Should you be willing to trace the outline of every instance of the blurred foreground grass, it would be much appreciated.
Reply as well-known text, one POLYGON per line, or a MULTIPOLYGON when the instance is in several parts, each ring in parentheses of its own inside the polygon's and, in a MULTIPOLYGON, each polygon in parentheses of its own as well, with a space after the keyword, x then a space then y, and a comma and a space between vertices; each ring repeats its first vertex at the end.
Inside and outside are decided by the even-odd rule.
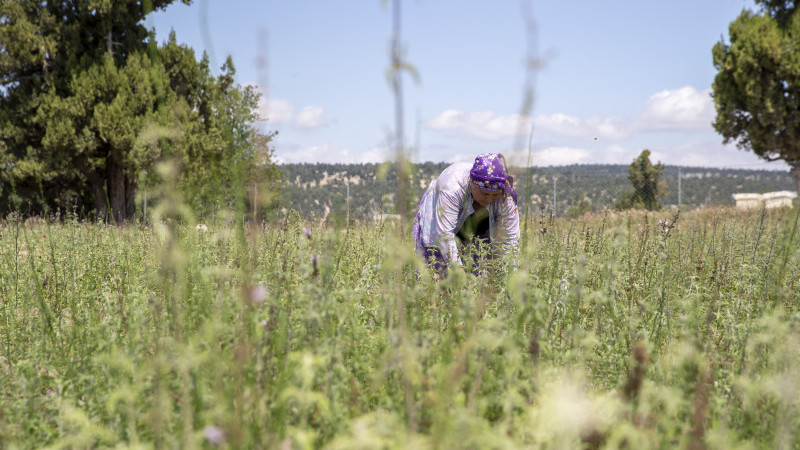
POLYGON ((525 239, 518 269, 507 277, 467 276, 460 273, 435 283, 414 256, 412 242, 396 240, 397 232, 377 226, 338 230, 307 228, 298 219, 264 229, 220 223, 198 231, 190 219, 166 219, 152 227, 112 227, 69 220, 28 226, 9 217, 0 229, 0 448, 209 448, 217 445, 230 448, 650 448, 800 448, 800 234, 796 210, 742 213, 724 209, 689 213, 609 214, 539 224, 525 239))

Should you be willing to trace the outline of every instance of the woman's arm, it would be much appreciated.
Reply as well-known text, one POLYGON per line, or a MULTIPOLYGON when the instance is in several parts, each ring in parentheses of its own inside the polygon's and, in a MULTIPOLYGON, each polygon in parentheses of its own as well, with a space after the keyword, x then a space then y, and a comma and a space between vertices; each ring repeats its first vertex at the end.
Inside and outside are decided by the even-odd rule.
POLYGON ((434 217, 436 218, 434 222, 435 232, 438 237, 438 244, 443 257, 449 262, 459 265, 461 264, 458 255, 458 250, 455 239, 455 233, 458 222, 463 199, 458 192, 454 192, 444 189, 437 189, 434 217))
POLYGON ((509 198, 498 200, 498 213, 495 218, 495 225, 491 231, 491 243, 497 243, 500 248, 503 255, 507 255, 516 260, 519 249, 520 229, 520 225, 518 209, 514 201, 509 198))

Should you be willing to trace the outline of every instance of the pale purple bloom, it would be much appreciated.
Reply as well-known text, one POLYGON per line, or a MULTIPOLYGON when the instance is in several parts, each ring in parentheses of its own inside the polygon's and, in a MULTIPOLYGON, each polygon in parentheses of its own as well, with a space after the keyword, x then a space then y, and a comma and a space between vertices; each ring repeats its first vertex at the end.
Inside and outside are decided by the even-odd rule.
POLYGON ((310 240, 312 237, 312 233, 310 229, 305 227, 302 227, 302 230, 306 237, 310 240))
POLYGON ((265 286, 261 284, 258 284, 251 289, 250 294, 250 300, 253 305, 259 305, 263 304, 266 300, 268 292, 265 286))
POLYGON ((203 433, 206 439, 211 443, 215 445, 220 445, 224 443, 226 439, 225 432, 220 428, 215 426, 209 425, 204 428, 203 433))
POLYGON ((658 220, 658 225, 662 228, 662 232, 665 234, 666 234, 670 231, 669 222, 665 220, 658 220))

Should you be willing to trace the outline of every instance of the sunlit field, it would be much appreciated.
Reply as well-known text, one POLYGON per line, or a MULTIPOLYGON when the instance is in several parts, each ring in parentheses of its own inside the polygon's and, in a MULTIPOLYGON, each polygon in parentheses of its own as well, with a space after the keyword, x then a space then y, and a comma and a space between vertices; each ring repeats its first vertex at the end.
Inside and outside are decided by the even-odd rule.
POLYGON ((22 223, 9 216, 0 228, 0 447, 9 448, 454 448, 800 448, 800 233, 797 209, 743 212, 721 209, 684 212, 612 212, 556 221, 538 210, 525 227, 518 269, 473 275, 457 272, 437 282, 415 256, 411 240, 390 224, 325 230, 294 217, 261 226, 223 219, 199 228, 191 216, 157 212, 152 225, 108 226, 64 218, 43 223, 22 223))

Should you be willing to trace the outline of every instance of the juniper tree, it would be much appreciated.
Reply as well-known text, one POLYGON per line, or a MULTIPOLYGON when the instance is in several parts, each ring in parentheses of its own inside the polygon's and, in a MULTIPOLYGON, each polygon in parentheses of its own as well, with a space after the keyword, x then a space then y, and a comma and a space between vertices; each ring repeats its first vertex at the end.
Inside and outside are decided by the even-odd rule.
POLYGON ((207 57, 197 61, 193 50, 177 43, 174 33, 164 45, 156 45, 153 34, 141 24, 148 13, 171 5, 175 0, 132 1, 88 0, 71 2, 8 0, 0 5, 0 161, 7 170, 0 171, 0 207, 7 211, 14 203, 25 202, 33 213, 57 207, 95 209, 99 216, 119 222, 133 218, 135 193, 140 183, 152 178, 152 167, 157 161, 169 158, 179 162, 179 186, 190 201, 202 208, 238 192, 233 180, 254 173, 256 143, 269 142, 270 134, 259 134, 254 125, 258 97, 252 88, 243 88, 233 82, 235 70, 229 57, 217 78, 211 75, 207 57), (12 203, 11 190, 18 196, 12 203))
POLYGON ((635 208, 651 210, 659 210, 661 206, 659 200, 664 194, 665 188, 664 183, 660 182, 660 177, 665 166, 659 162, 655 166, 649 161, 650 151, 645 148, 629 167, 629 179, 633 187, 625 192, 622 197, 617 203, 617 209, 626 209, 635 208))
POLYGON ((800 16, 796 11, 795 3, 781 0, 756 0, 761 6, 761 11, 757 13, 745 9, 729 26, 729 44, 721 40, 715 44, 712 51, 714 67, 718 70, 712 86, 717 115, 713 126, 723 137, 725 143, 734 142, 739 148, 751 151, 766 161, 783 160, 788 164, 797 189, 800 192, 800 62, 797 43, 800 36, 800 16))

